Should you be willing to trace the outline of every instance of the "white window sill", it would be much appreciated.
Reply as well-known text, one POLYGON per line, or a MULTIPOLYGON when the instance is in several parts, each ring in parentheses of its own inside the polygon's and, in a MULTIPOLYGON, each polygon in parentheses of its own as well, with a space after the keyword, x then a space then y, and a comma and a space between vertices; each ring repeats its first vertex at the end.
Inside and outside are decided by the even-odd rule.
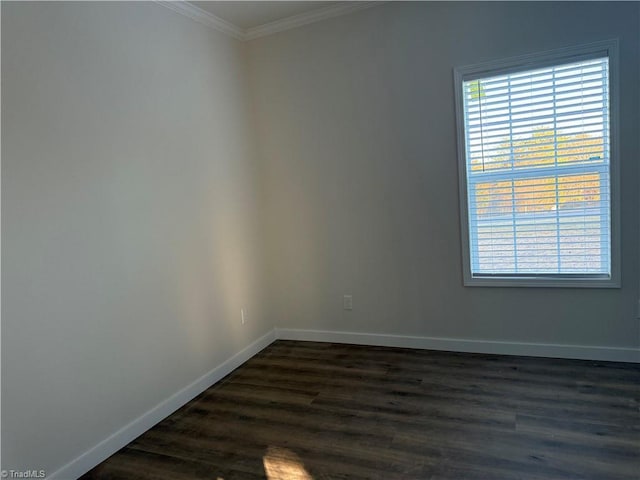
POLYGON ((621 288, 621 283, 619 279, 611 278, 555 278, 547 276, 535 277, 528 276, 526 277, 499 277, 501 276, 489 277, 483 276, 481 277, 472 277, 464 279, 464 286, 477 287, 520 287, 567 288, 621 288))

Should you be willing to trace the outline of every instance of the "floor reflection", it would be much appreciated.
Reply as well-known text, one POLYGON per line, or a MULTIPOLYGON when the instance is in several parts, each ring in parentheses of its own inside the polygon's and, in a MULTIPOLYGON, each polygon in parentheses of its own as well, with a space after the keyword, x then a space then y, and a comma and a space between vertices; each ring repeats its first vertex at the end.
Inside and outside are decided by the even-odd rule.
POLYGON ((269 447, 263 458, 264 469, 268 480, 313 480, 313 478, 306 470, 299 456, 289 449, 278 447, 269 447))

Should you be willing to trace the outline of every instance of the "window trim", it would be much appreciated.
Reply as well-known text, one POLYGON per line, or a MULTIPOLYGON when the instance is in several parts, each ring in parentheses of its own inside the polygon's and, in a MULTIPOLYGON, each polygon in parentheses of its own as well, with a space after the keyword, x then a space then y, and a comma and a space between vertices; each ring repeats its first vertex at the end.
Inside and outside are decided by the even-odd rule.
POLYGON ((464 286, 504 287, 554 287, 577 288, 621 288, 620 231, 619 111, 618 38, 530 54, 453 68, 456 124, 461 235, 463 279, 464 286), (596 58, 604 56, 609 57, 609 109, 610 171, 611 271, 610 277, 606 278, 586 274, 577 278, 573 275, 552 274, 533 276, 504 275, 500 276, 473 276, 471 270, 465 139, 464 122, 463 82, 485 77, 512 73, 596 58))

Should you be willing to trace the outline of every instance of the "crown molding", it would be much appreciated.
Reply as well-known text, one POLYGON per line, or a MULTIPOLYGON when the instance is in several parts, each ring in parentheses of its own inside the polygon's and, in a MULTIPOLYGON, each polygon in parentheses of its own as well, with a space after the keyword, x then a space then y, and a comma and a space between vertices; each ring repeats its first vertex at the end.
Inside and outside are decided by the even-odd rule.
POLYGON ((237 26, 218 17, 184 0, 171 1, 161 0, 155 0, 156 3, 170 9, 175 12, 192 19, 211 28, 215 29, 232 37, 241 40, 245 41, 245 31, 237 26))
POLYGON ((341 4, 332 5, 281 19, 245 30, 245 40, 252 40, 257 38, 292 29, 305 25, 334 17, 340 16, 369 8, 378 4, 387 3, 382 1, 358 1, 341 4))
POLYGON ((173 11, 226 34, 236 39, 243 41, 251 40, 298 27, 330 18, 344 15, 369 8, 387 2, 383 0, 373 1, 356 1, 324 7, 308 12, 295 15, 247 29, 243 29, 202 9, 185 0, 155 0, 155 2, 173 11))

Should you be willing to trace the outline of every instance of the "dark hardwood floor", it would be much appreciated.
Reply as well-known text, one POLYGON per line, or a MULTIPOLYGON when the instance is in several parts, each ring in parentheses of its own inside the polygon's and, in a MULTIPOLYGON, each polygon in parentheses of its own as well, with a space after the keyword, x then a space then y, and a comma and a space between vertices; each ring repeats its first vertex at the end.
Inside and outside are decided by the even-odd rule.
POLYGON ((85 480, 222 479, 318 480, 323 479, 599 479, 640 479, 640 365, 458 353, 306 342, 277 341, 225 378, 81 478, 85 480))

